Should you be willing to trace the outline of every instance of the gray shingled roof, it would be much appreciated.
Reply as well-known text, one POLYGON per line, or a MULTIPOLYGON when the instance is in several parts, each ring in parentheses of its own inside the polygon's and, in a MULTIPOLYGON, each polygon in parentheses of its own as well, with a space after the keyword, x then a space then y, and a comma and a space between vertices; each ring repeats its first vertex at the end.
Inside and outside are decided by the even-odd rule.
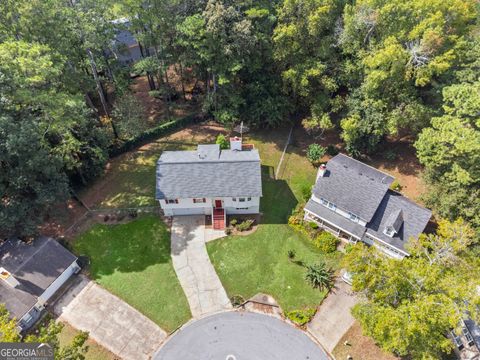
POLYGON ((0 303, 4 303, 11 314, 19 319, 32 308, 41 294, 77 259, 74 255, 52 238, 42 237, 35 240, 33 244, 29 245, 19 240, 12 239, 4 243, 0 248, 0 267, 4 268, 12 274, 21 284, 14 288, 0 280, 0 303))
POLYGON ((313 190, 314 195, 318 198, 323 198, 331 202, 335 203, 337 207, 347 212, 351 212, 367 222, 371 220, 394 178, 361 162, 342 154, 338 154, 329 161, 326 166, 326 171, 323 177, 318 178, 313 190))
POLYGON ((398 193, 389 190, 380 204, 371 222, 367 224, 367 234, 370 234, 399 249, 404 250, 405 245, 411 237, 418 238, 425 228, 431 216, 431 210, 424 208, 398 193), (403 220, 397 233, 392 237, 387 236, 383 232, 387 223, 391 222, 392 218, 399 214, 400 210, 402 215, 403 220))
POLYGON ((156 199, 175 198, 214 197, 262 196, 261 171, 260 158, 257 150, 244 151, 220 150, 218 145, 199 145, 197 151, 164 151, 157 162, 156 185, 156 199))
POLYGON ((320 204, 311 199, 306 203, 305 209, 310 211, 315 214, 338 227, 356 236, 360 239, 362 238, 365 231, 365 227, 357 223, 355 223, 320 204))

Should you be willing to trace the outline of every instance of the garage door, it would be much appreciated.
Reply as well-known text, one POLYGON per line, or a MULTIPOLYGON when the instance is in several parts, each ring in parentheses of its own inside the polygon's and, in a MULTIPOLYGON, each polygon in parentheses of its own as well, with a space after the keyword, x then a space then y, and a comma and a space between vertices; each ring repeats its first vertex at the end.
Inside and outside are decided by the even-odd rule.
POLYGON ((198 208, 188 208, 176 209, 172 209, 173 214, 171 215, 199 215, 204 214, 204 208, 200 207, 198 208))

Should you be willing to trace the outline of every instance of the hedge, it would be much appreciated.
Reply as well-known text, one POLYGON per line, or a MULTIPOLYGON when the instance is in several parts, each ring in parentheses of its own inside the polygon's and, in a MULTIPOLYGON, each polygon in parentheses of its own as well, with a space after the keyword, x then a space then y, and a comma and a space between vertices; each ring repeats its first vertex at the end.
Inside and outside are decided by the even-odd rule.
POLYGON ((182 118, 164 123, 156 127, 149 129, 137 136, 118 145, 110 146, 109 153, 109 157, 114 157, 129 151, 146 143, 153 140, 166 135, 184 126, 205 121, 207 117, 203 115, 193 114, 182 118))

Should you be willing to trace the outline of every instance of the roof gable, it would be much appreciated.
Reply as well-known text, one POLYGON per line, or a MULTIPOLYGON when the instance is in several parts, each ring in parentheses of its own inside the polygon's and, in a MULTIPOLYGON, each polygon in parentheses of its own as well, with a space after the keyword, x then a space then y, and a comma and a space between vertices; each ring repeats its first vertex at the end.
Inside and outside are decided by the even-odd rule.
POLYGON ((314 195, 318 198, 323 198, 331 202, 335 203, 337 207, 347 212, 351 212, 367 222, 371 220, 384 196, 388 190, 390 185, 394 181, 393 177, 378 170, 359 161, 342 154, 339 154, 327 162, 325 174, 318 178, 313 190, 314 195))

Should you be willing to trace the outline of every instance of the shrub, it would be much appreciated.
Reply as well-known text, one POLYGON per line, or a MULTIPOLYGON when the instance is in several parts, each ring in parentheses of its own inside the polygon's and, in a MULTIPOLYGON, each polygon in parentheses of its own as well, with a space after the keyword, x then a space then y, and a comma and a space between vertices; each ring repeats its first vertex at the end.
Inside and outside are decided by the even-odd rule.
POLYGON ((229 143, 225 136, 223 134, 219 134, 216 139, 216 144, 220 145, 220 149, 228 149, 229 147, 229 143))
POLYGON ((321 290, 326 289, 330 289, 333 285, 333 274, 332 270, 326 267, 325 263, 321 262, 313 265, 306 265, 307 270, 306 273, 305 278, 310 284, 313 288, 317 288, 321 290))
POLYGON ((289 251, 288 249, 287 255, 289 259, 289 260, 293 260, 295 258, 296 254, 295 250, 294 249, 290 249, 289 251))
POLYGON ((328 232, 324 231, 322 232, 315 238, 314 243, 317 248, 323 253, 331 253, 335 251, 339 240, 333 235, 328 232))
POLYGON ((296 324, 300 326, 302 326, 306 324, 311 321, 311 320, 314 316, 316 312, 316 309, 308 308, 306 309, 298 310, 294 310, 286 313, 287 318, 289 319, 296 324))
POLYGON ((312 187, 308 185, 304 185, 301 189, 302 192, 302 196, 305 201, 308 201, 310 198, 312 194, 312 187))
POLYGON ((237 219, 232 219, 230 222, 230 226, 235 227, 237 225, 238 221, 237 219))
POLYGON ((232 233, 232 228, 230 227, 226 227, 225 230, 225 234, 227 235, 231 235, 232 233))
POLYGON ((230 299, 233 306, 236 307, 237 307, 245 303, 245 299, 240 295, 233 295, 230 299))
POLYGON ((310 162, 314 164, 318 162, 325 155, 326 151, 326 149, 320 145, 315 143, 310 145, 309 144, 307 151, 307 158, 310 162))
POLYGON ((254 222, 255 221, 251 219, 247 219, 236 226, 236 229, 241 232, 250 230, 254 222))
POLYGON ((390 186, 390 189, 396 191, 401 191, 402 189, 402 187, 400 183, 395 179, 390 186))
POLYGON ((318 224, 312 221, 310 222, 308 222, 309 227, 313 229, 318 229, 319 225, 318 227, 318 224))
POLYGON ((349 243, 345 246, 345 248, 344 249, 347 254, 351 252, 353 250, 354 246, 353 244, 349 243))
POLYGON ((338 154, 339 152, 339 151, 335 145, 330 144, 330 145, 327 146, 326 153, 331 156, 334 156, 338 154))

